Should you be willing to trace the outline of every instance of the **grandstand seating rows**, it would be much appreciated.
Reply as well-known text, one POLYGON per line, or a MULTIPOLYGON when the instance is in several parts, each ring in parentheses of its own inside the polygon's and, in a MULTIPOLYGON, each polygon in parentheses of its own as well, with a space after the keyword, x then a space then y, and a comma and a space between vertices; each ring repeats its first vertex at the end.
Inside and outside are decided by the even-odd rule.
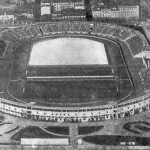
POLYGON ((6 46, 5 42, 2 40, 0 40, 0 58, 3 57, 3 56, 6 46))
POLYGON ((142 51, 144 49, 140 46, 143 45, 142 42, 142 41, 138 35, 137 35, 133 37, 128 40, 128 44, 130 45, 130 49, 132 50, 132 55, 134 56, 142 51), (136 51, 133 51, 133 49, 136 49, 136 51))
POLYGON ((116 119, 126 117, 130 115, 133 115, 149 109, 150 107, 150 94, 143 96, 136 99, 129 100, 114 106, 110 105, 101 106, 78 108, 80 107, 68 107, 64 108, 58 107, 54 107, 48 108, 50 107, 35 106, 31 106, 3 99, 0 99, 0 111, 4 113, 20 117, 22 117, 39 121, 61 122, 86 122, 93 121, 91 122, 98 121, 102 121, 110 119, 116 119))
MULTIPOLYGON (((64 108, 58 107, 56 108, 52 107, 32 106, 25 104, 14 102, 4 99, 0 98, 0 110, 1 112, 20 117, 30 118, 35 120, 57 122, 79 122, 98 121, 116 118, 120 118, 140 112, 149 109, 150 105, 150 94, 141 97, 126 101, 114 106, 109 104, 108 105, 91 107, 80 107, 82 108, 74 107, 68 107, 64 108)), ((9 41, 14 43, 24 39, 35 37, 40 37, 53 35, 66 34, 64 33, 71 34, 75 34, 92 35, 120 40, 121 41, 128 45, 133 44, 130 48, 133 52, 132 54, 136 54, 140 52, 143 48, 145 43, 143 38, 140 34, 135 31, 131 29, 114 25, 98 23, 93 24, 86 22, 76 22, 66 23, 62 22, 60 23, 42 23, 30 25, 26 26, 7 30, 7 31, 3 32, 2 39, 4 41, 9 41), (138 41, 140 40, 142 41, 140 45, 138 45, 138 51, 136 46, 134 46, 136 42, 130 42, 130 39, 136 39, 138 36, 138 41)))
POLYGON ((40 36, 46 36, 62 34, 66 33, 71 34, 69 33, 76 34, 88 34, 92 35, 108 37, 114 39, 118 39, 127 43, 128 43, 129 47, 131 45, 132 54, 134 55, 138 54, 142 50, 146 43, 144 37, 141 35, 136 31, 128 28, 110 24, 98 23, 92 24, 88 22, 65 22, 61 22, 59 23, 42 23, 25 26, 17 28, 11 29, 3 33, 2 38, 4 41, 6 40, 14 42, 16 42, 19 40, 26 38, 40 36), (139 43, 138 45, 138 49, 137 47, 137 43, 139 43), (135 41, 137 42, 133 42, 133 40, 135 41))

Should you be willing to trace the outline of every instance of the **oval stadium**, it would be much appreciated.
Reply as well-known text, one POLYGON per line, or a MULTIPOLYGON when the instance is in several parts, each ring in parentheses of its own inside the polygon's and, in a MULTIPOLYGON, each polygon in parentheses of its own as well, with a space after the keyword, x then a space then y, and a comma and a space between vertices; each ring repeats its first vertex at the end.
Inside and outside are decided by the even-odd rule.
POLYGON ((107 120, 117 120, 140 113, 149 109, 150 104, 149 81, 149 65, 145 57, 148 52, 148 43, 143 34, 133 29, 127 27, 97 22, 87 22, 74 21, 70 22, 51 22, 39 23, 17 27, 12 27, 1 32, 0 35, 0 83, 0 111, 5 114, 28 120, 32 120, 36 122, 48 122, 55 125, 59 124, 63 126, 71 124, 83 126, 89 123, 100 123, 107 120))

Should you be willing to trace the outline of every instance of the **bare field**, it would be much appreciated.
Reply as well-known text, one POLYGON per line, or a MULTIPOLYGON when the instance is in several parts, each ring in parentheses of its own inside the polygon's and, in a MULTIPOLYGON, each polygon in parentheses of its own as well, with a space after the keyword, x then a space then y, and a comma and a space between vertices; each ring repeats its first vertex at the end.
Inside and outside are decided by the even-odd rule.
POLYGON ((99 42, 88 39, 80 38, 57 38, 55 39, 51 39, 40 42, 34 44, 32 48, 29 63, 29 65, 54 65, 83 65, 102 64, 108 64, 108 62, 105 49, 104 44, 99 42))

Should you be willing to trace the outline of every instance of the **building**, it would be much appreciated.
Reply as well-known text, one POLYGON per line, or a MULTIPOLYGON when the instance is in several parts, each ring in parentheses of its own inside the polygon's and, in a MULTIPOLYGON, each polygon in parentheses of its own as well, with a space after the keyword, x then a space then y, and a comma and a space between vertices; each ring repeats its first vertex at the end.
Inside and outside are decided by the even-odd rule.
POLYGON ((41 6, 45 6, 44 5, 48 6, 49 5, 54 8, 54 11, 61 11, 65 9, 73 9, 71 8, 76 9, 85 9, 84 4, 84 0, 69 0, 71 1, 67 0, 60 0, 62 1, 58 0, 52 0, 54 1, 50 0, 42 0, 41 2, 41 6))
POLYGON ((20 5, 23 5, 24 3, 24 1, 22 0, 11 0, 11 4, 12 3, 20 5))
POLYGON ((50 3, 43 3, 42 1, 41 6, 41 16, 47 14, 51 14, 51 8, 50 3))
POLYGON ((62 13, 63 19, 73 20, 76 19, 80 19, 78 20, 82 19, 85 19, 86 15, 85 17, 85 10, 83 10, 81 9, 80 11, 76 11, 75 8, 73 12, 73 10, 67 11, 68 10, 63 10, 62 13))
POLYGON ((76 1, 74 5, 74 7, 75 9, 79 9, 84 10, 85 9, 84 0, 80 1, 76 1))
POLYGON ((13 23, 16 19, 14 15, 12 15, 4 13, 5 14, 1 14, 0 17, 0 21, 2 22, 13 21, 13 23))
POLYGON ((139 6, 118 6, 118 8, 116 9, 108 9, 96 10, 92 10, 93 19, 94 18, 107 18, 122 19, 129 19, 133 18, 135 19, 139 19, 139 6))
POLYGON ((34 20, 35 22, 39 22, 40 21, 41 13, 41 0, 35 0, 34 13, 34 20))
POLYGON ((85 12, 84 0, 55 0, 51 1, 53 0, 42 0, 41 3, 41 16, 47 14, 48 16, 49 14, 52 19, 81 19, 85 18, 86 13, 85 12))
POLYGON ((34 18, 33 17, 33 13, 25 12, 27 13, 22 13, 22 16, 26 17, 30 19, 34 18))
POLYGON ((35 0, 27 0, 27 3, 31 3, 36 1, 35 0))

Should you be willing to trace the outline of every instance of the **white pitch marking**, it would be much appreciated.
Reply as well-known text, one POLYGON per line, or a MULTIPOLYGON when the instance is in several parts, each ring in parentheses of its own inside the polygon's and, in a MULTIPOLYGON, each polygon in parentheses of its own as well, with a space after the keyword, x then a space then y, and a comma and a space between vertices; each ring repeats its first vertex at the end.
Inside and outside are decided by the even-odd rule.
POLYGON ((24 94, 25 89, 23 86, 23 92, 24 94))
POLYGON ((114 69, 112 69, 112 73, 114 73, 114 69))
POLYGON ((104 78, 102 77, 107 78, 112 78, 115 76, 35 76, 33 77, 29 76, 26 78, 31 79, 37 79, 35 78, 41 79, 45 78, 50 79, 63 79, 76 78, 104 78))

